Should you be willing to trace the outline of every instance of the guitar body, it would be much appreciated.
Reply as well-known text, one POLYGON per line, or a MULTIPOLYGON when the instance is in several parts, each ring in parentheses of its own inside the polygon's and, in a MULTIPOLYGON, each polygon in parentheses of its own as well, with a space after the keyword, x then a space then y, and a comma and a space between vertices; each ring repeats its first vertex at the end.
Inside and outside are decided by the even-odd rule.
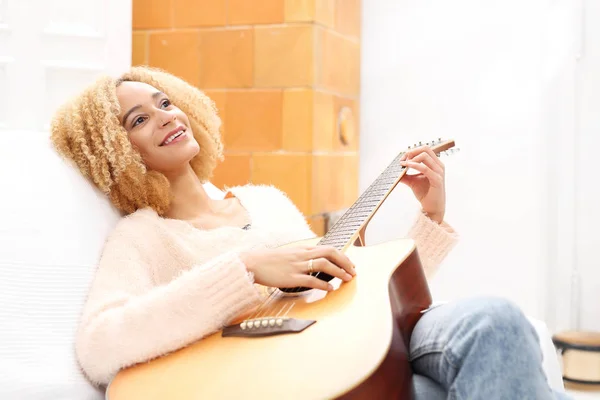
MULTIPOLYGON (((413 240, 405 239, 364 247, 350 246, 344 251, 356 265, 357 275, 352 281, 340 285, 337 279, 331 282, 338 288, 331 292, 312 290, 292 295, 279 296, 270 303, 265 316, 274 315, 281 309, 289 309, 286 317, 317 321, 300 332, 260 337, 223 337, 220 331, 185 348, 149 362, 121 371, 110 384, 107 393, 108 400, 165 399, 237 399, 250 398, 273 399, 341 399, 412 398, 412 374, 408 358, 408 348, 411 333, 423 310, 430 306, 431 298, 424 274, 413 240)), ((317 239, 300 243, 316 244, 317 239)), ((177 328, 165 326, 165 331, 177 328)))

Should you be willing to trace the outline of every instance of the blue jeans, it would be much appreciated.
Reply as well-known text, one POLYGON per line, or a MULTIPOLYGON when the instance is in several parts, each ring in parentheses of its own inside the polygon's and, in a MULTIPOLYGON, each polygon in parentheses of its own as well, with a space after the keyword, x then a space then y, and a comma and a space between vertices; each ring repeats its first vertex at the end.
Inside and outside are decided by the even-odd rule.
POLYGON ((567 394, 553 392, 549 386, 542 365, 542 353, 536 331, 518 307, 506 300, 497 298, 472 298, 442 305, 425 313, 417 324, 412 334, 410 346, 410 358, 414 373, 415 400, 453 399, 516 400, 570 399, 567 394))

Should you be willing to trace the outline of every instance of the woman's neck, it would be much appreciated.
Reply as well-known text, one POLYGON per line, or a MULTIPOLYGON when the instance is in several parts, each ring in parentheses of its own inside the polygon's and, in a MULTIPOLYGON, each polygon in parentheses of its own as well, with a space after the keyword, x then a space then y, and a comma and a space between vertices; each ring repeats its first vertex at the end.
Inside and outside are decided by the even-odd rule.
POLYGON ((185 220, 190 220, 196 218, 200 215, 207 213, 213 213, 218 209, 217 205, 218 201, 211 199, 204 188, 202 183, 189 164, 184 170, 178 173, 170 174, 167 177, 170 183, 171 199, 170 207, 165 216, 171 218, 185 220))

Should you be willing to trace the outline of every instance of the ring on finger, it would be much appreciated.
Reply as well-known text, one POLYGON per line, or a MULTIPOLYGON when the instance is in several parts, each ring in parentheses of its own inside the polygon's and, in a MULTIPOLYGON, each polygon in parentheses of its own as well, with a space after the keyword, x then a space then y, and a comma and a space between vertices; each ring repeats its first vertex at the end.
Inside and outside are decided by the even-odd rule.
POLYGON ((312 259, 311 258, 308 262, 308 273, 309 275, 313 273, 314 272, 313 265, 314 260, 312 259))

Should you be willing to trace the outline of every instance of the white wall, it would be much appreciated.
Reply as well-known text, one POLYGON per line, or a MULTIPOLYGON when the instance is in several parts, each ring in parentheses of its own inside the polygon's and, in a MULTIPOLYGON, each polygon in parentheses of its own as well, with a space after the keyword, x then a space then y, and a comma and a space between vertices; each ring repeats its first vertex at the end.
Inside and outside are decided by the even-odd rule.
POLYGON ((73 340, 80 313, 104 240, 118 218, 105 196, 101 196, 73 169, 67 166, 51 148, 48 129, 50 118, 59 104, 104 73, 117 74, 129 68, 131 57, 131 0, 79 0, 0 0, 0 172, 0 206, 2 210, 0 227, 0 399, 103 399, 104 395, 85 380, 74 358, 73 340))
POLYGON ((600 261, 598 261, 598 251, 600 247, 600 234, 598 230, 600 226, 600 179, 598 171, 600 146, 600 3, 596 0, 585 0, 585 17, 583 21, 584 40, 582 47, 582 55, 577 76, 577 118, 578 126, 575 182, 576 194, 577 222, 575 230, 577 243, 575 247, 577 272, 579 277, 577 283, 581 290, 576 302, 579 306, 579 313, 574 316, 574 323, 582 329, 600 331, 600 261))
MULTIPOLYGON (((436 299, 450 299, 479 294, 502 295, 514 300, 530 315, 545 319, 553 329, 571 324, 571 273, 584 254, 575 248, 575 234, 589 236, 592 247, 600 244, 590 224, 577 224, 575 205, 581 206, 583 191, 576 198, 573 183, 578 149, 576 140, 577 64, 580 43, 581 9, 579 1, 563 0, 448 1, 370 0, 363 2, 360 185, 362 191, 395 154, 414 142, 440 137, 454 138, 462 151, 452 158, 447 158, 447 220, 461 233, 461 242, 449 257, 431 286, 436 299)), ((418 207, 409 190, 401 185, 383 206, 368 228, 367 240, 377 242, 406 232, 418 207)))

